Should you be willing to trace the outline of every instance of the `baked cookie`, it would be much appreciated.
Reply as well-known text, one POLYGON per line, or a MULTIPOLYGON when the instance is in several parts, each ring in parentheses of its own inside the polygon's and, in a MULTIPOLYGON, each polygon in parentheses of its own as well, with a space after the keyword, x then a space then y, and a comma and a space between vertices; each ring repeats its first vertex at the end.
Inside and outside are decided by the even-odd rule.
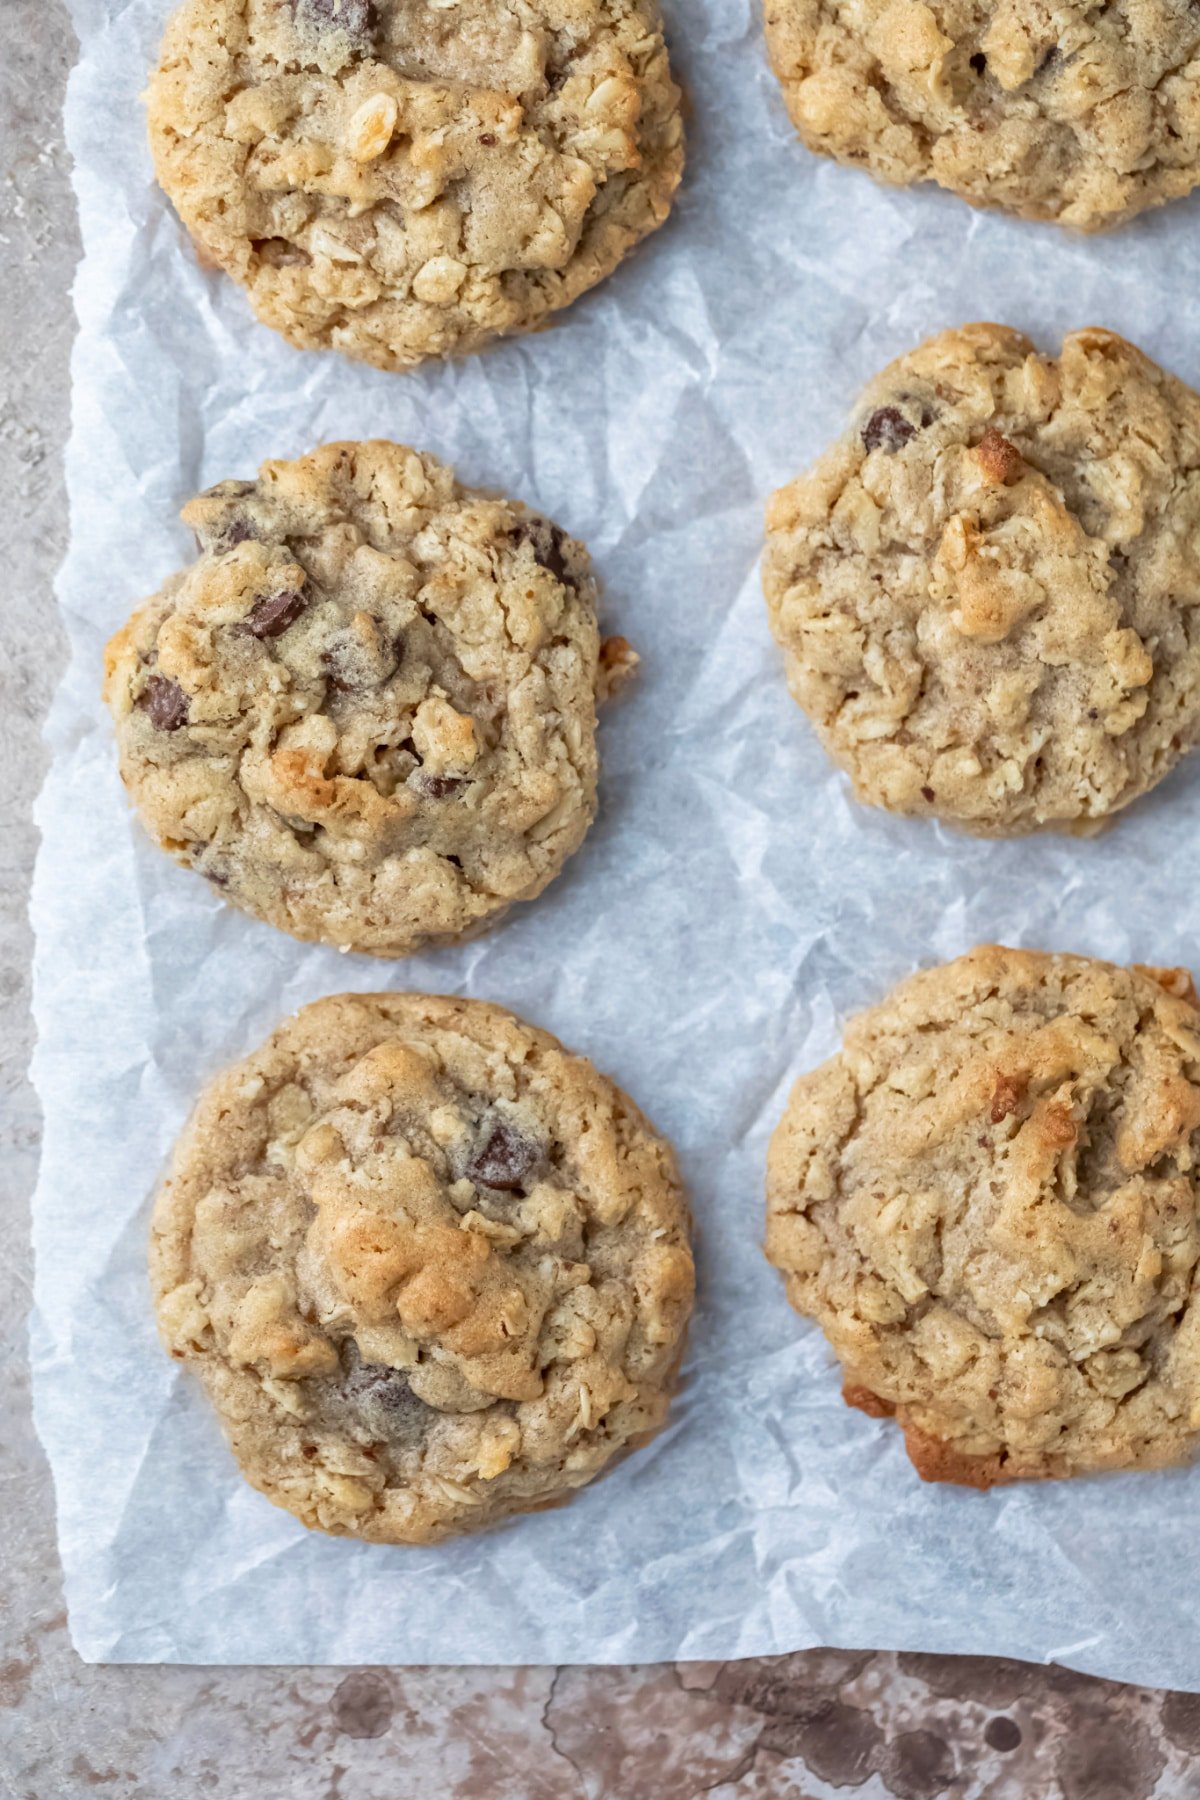
POLYGON ((598 643, 594 584, 584 548, 522 505, 461 487, 437 460, 389 443, 333 444, 295 462, 267 462, 255 482, 224 482, 191 502, 182 515, 199 537, 201 557, 140 606, 108 646, 105 694, 116 723, 122 774, 151 836, 241 908, 295 935, 388 957, 408 954, 423 943, 464 938, 494 921, 510 902, 539 894, 581 842, 594 813, 597 771, 595 703, 636 659, 623 640, 598 643))
POLYGON ((301 1010, 252 1055, 211 1082, 183 1135, 155 1207, 151 1238, 152 1287, 165 1346, 200 1376, 247 1480, 310 1527, 378 1542, 426 1543, 562 1500, 663 1425, 694 1290, 687 1212, 672 1153, 625 1095, 586 1061, 500 1008, 477 1001, 391 993, 326 999, 301 1010))
POLYGON ((866 387, 843 438, 769 503, 764 585, 772 628, 785 654, 789 685, 862 800, 902 813, 938 817, 980 835, 1007 835, 1047 828, 1089 830, 1155 785, 1200 737, 1200 397, 1117 336, 1095 328, 1067 335, 1058 358, 1040 355, 1023 335, 995 324, 946 331, 895 361, 866 387))
POLYGON ((258 317, 301 348, 331 348, 390 370, 481 347, 493 338, 534 328, 611 272, 635 243, 665 220, 683 167, 680 95, 670 75, 656 0, 453 0, 187 0, 169 24, 148 96, 150 135, 158 176, 202 254, 245 287, 258 317))
POLYGON ((820 1323, 843 1365, 846 1400, 877 1416, 896 1414, 920 1475, 984 1488, 1000 1481, 1165 1465, 1187 1457, 1200 1434, 1200 1007, 1187 971, 1118 967, 1088 958, 985 947, 904 981, 884 1002, 849 1023, 841 1052, 795 1085, 769 1153, 767 1256, 785 1274, 791 1304, 820 1323))
POLYGON ((897 184, 932 180, 978 206, 991 206, 1089 231, 1115 226, 1145 209, 1187 194, 1200 180, 1200 18, 1180 0, 1108 0, 1100 7, 1080 0, 930 0, 764 0, 767 46, 793 122, 809 149, 867 169, 880 181, 897 184))

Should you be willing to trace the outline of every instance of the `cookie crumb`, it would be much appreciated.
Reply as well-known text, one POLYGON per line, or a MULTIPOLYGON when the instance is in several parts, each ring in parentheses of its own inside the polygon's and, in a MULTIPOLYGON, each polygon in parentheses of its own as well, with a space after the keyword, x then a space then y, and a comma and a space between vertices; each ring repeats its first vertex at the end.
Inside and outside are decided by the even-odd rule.
POLYGON ((635 673, 642 659, 623 636, 610 636, 601 642, 596 695, 598 705, 617 699, 635 673))

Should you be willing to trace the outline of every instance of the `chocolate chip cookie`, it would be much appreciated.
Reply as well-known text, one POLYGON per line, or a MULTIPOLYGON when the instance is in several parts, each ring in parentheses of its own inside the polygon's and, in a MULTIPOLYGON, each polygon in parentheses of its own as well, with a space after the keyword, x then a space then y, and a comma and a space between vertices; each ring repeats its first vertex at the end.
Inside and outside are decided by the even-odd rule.
POLYGON ((1187 971, 1120 967, 1088 958, 986 947, 904 981, 885 1001, 848 1024, 841 1052, 796 1084, 769 1151, 767 1255, 785 1275, 792 1305, 821 1324, 843 1366, 847 1402, 901 1423, 910 1457, 922 1477, 985 1487, 1001 1481, 1170 1464, 1190 1455, 1200 1434, 1200 1007, 1187 971))
POLYGON ((167 1350, 199 1374, 247 1480, 310 1527, 382 1543, 427 1543, 564 1499, 664 1423, 694 1290, 687 1211, 671 1150, 618 1088, 547 1034, 482 1001, 387 994, 331 998, 307 1007, 208 1087, 182 1137, 154 1210, 151 1284, 167 1350))
POLYGON ((191 502, 183 514, 202 545, 199 559, 139 607, 108 647, 105 695, 115 718, 122 773, 148 832, 180 861, 201 871, 228 901, 296 936, 389 957, 472 934, 544 888, 584 837, 594 811, 597 773, 595 703, 637 660, 623 640, 598 643, 594 583, 583 547, 523 505, 463 488, 436 459, 387 442, 333 444, 295 462, 267 462, 256 481, 226 481, 191 502))
POLYGON ((791 690, 863 800, 901 813, 938 817, 976 834, 1002 835, 1052 828, 1088 831, 1159 782, 1200 737, 1200 397, 1111 332, 1091 328, 1066 336, 1059 356, 1042 355, 1018 331, 979 323, 942 333, 892 364, 866 388, 842 439, 770 502, 764 584, 772 628, 784 652, 791 690))
POLYGON ((669 70, 656 0, 527 0, 504 8, 485 0, 187 0, 168 27, 147 100, 156 172, 203 256, 245 286, 258 317, 301 348, 331 348, 390 370, 480 347, 496 337, 532 329, 611 272, 634 244, 665 221, 683 166, 680 97, 669 70))
POLYGON ((1114 0, 1099 7, 1075 0, 1046 7, 1034 0, 890 0, 763 0, 768 48, 793 121, 807 148, 867 169, 879 180, 902 185, 930 179, 971 202, 1092 231, 1119 224, 1144 209, 1187 194, 1200 180, 1200 15, 1177 0, 1114 0))

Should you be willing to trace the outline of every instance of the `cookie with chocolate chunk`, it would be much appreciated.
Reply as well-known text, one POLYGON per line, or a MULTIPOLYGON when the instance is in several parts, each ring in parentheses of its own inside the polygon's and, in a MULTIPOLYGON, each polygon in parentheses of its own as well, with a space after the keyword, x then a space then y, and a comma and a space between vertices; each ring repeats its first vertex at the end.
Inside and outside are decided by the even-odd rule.
POLYGON ((331 348, 389 370, 480 348, 493 338, 533 329, 611 272, 634 245, 666 219, 683 166, 680 96, 671 76, 656 0, 530 0, 518 7, 499 7, 487 0, 187 0, 170 22, 148 93, 150 136, 158 177, 203 256, 243 285, 259 318, 301 348, 331 348))
POLYGON ((152 1289, 166 1349, 201 1378, 247 1480, 311 1528, 383 1543, 428 1543, 564 1499, 664 1423, 694 1290, 688 1216, 672 1152, 624 1094, 583 1059, 502 1009, 479 1001, 384 993, 329 998, 301 1010, 252 1055, 211 1082, 185 1131, 154 1209, 151 1246, 152 1289))
POLYGON ((1020 333, 992 323, 943 332, 891 364, 863 392, 845 435, 808 472, 775 494, 768 509, 764 585, 772 629, 784 653, 790 686, 832 756, 851 775, 859 798, 900 813, 937 817, 979 835, 1006 835, 1053 828, 1086 832, 1154 786, 1200 738, 1200 397, 1111 332, 1091 328, 1067 335, 1058 356, 1042 354, 1020 333))
POLYGON ((1108 0, 1101 6, 1064 0, 1051 7, 1038 0, 874 0, 859 6, 843 0, 763 0, 767 43, 793 121, 806 146, 896 185, 932 180, 972 203, 1092 231, 1119 224, 1143 210, 1187 194, 1200 182, 1200 25, 1194 8, 1168 0, 1108 0))
POLYGON ((877 1417, 895 1415, 920 1475, 984 1488, 998 1482, 1172 1464, 1195 1453, 1200 1429, 1200 1006, 1187 971, 1120 967, 1089 958, 986 947, 907 979, 884 1001, 848 1024, 840 1053, 796 1083, 769 1152, 767 1256, 785 1276, 791 1304, 821 1325, 843 1366, 846 1401, 877 1417))
POLYGON ((201 556, 137 610, 108 647, 105 693, 116 723, 122 774, 146 827, 159 844, 209 878, 225 898, 296 936, 389 957, 472 934, 496 919, 509 903, 538 895, 582 840, 594 812, 597 771, 595 703, 636 660, 623 641, 602 661, 588 557, 580 544, 523 505, 463 488, 436 459, 386 442, 332 444, 295 462, 268 462, 255 482, 225 482, 191 502, 182 515, 199 536, 201 556))

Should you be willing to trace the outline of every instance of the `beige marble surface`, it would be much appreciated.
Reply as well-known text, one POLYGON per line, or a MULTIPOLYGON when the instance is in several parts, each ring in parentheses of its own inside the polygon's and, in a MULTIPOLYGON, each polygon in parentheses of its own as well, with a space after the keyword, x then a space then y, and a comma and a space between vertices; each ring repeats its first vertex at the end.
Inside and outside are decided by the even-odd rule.
POLYGON ((30 1045, 25 894, 35 840, 28 810, 43 767, 38 727, 63 655, 49 587, 65 541, 60 454, 68 418, 69 287, 77 246, 58 116, 74 43, 59 0, 0 0, 0 460, 5 580, 0 622, 0 994, 0 1795, 18 1800, 415 1800, 798 1800, 854 1795, 864 1800, 1131 1800, 1200 1798, 1200 1698, 1149 1693, 1012 1663, 832 1651, 738 1664, 616 1669, 402 1670, 96 1668, 78 1662, 65 1630, 48 1471, 31 1429, 24 1318, 29 1294, 28 1198, 37 1158, 38 1113, 24 1076, 30 1045))

